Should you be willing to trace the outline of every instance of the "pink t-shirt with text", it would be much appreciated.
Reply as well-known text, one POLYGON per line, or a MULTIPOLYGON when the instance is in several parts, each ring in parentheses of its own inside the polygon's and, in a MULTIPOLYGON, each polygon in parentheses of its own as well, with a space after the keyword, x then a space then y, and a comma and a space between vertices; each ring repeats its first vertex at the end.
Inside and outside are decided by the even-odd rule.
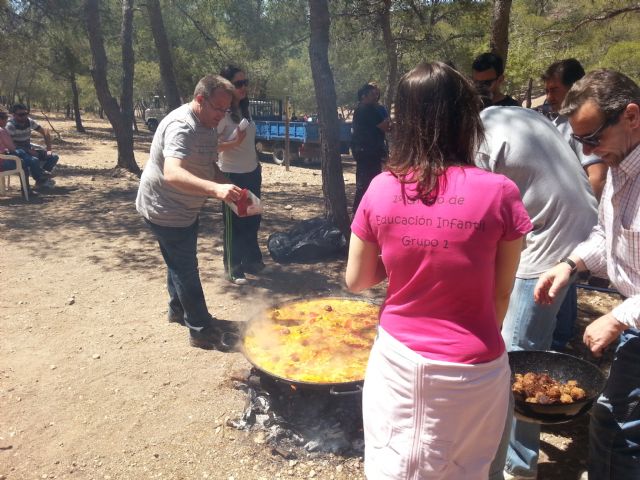
MULTIPOLYGON (((516 185, 506 177, 473 167, 450 167, 441 182, 445 186, 434 205, 428 206, 419 201, 403 201, 400 181, 390 173, 384 172, 372 181, 357 211, 352 224, 352 232, 361 239, 379 245, 389 281, 387 296, 381 310, 380 324, 388 333, 414 351, 430 359, 469 364, 489 362, 503 353, 504 345, 497 326, 494 300, 495 284, 495 258, 499 241, 516 240, 531 230, 532 226, 516 185)), ((411 196, 414 187, 409 183, 405 188, 411 196)))

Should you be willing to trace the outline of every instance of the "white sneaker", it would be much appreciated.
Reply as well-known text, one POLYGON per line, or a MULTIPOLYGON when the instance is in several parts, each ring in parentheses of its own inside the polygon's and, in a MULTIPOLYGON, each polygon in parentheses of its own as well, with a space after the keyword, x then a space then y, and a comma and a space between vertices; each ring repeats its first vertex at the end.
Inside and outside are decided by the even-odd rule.
POLYGON ((247 278, 243 276, 241 277, 233 277, 229 279, 230 282, 236 285, 246 285, 249 283, 247 278))
POLYGON ((526 477, 512 474, 505 470, 503 472, 504 480, 535 480, 535 477, 526 477))
POLYGON ((52 188, 56 185, 55 181, 49 178, 44 181, 41 182, 39 181, 36 182, 36 187, 41 188, 52 188))

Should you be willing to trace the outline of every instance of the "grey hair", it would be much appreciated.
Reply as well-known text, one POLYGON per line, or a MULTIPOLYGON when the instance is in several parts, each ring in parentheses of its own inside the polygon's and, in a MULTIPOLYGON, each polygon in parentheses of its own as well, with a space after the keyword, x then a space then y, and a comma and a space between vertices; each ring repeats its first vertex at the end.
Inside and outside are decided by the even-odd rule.
POLYGON ((588 101, 593 101, 608 118, 623 110, 629 103, 634 103, 640 106, 640 88, 635 82, 625 75, 616 71, 605 69, 600 69, 589 73, 573 85, 564 99, 560 113, 566 116, 571 116, 588 101))
POLYGON ((233 96, 234 90, 234 86, 226 79, 218 75, 207 75, 201 79, 200 79, 194 90, 194 98, 198 95, 202 95, 206 98, 209 98, 216 89, 221 89, 233 96))

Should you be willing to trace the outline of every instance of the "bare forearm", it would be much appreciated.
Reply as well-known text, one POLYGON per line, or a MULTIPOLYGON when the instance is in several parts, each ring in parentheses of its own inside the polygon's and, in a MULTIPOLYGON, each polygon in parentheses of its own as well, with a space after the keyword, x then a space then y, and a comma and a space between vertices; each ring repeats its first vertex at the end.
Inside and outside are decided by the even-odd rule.
POLYGON ((356 278, 347 271, 346 283, 349 291, 353 293, 357 293, 374 286, 380 283, 387 278, 387 274, 384 265, 380 258, 375 268, 375 271, 372 276, 366 277, 360 277, 356 278))
POLYGON ((510 298, 510 294, 504 294, 498 295, 497 293, 494 299, 496 312, 496 319, 498 327, 501 327, 507 312, 509 304, 510 298))
POLYGON ((191 173, 187 169, 167 168, 164 173, 164 179, 170 186, 184 193, 195 195, 214 196, 214 188, 215 182, 201 178, 191 173))
POLYGON ((187 164, 180 159, 170 158, 166 158, 163 170, 165 181, 174 188, 189 195, 195 195, 213 197, 225 201, 237 201, 241 193, 241 189, 230 182, 219 169, 215 163, 213 163, 214 173, 214 177, 213 181, 208 179, 202 178, 192 173, 189 169, 187 164))
POLYGON ((375 285, 387 278, 387 274, 376 244, 363 241, 352 232, 349 248, 349 254, 345 277, 346 284, 349 291, 356 293, 375 285))
POLYGON ((51 135, 49 131, 43 129, 43 130, 42 134, 44 139, 47 151, 51 151, 52 149, 52 142, 51 135))

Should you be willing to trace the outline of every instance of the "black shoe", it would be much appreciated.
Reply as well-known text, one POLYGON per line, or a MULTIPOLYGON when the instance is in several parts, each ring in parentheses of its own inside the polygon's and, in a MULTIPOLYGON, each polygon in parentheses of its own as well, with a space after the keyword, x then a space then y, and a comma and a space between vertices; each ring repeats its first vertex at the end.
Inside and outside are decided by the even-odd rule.
POLYGON ((194 347, 209 350, 214 350, 220 345, 221 335, 219 331, 209 326, 205 326, 201 331, 190 330, 190 345, 194 347))
POLYGON ((255 263, 243 264, 243 270, 247 273, 252 274, 250 275, 255 275, 261 272, 265 269, 266 265, 262 262, 257 262, 255 263))
POLYGON ((167 315, 167 319, 169 323, 177 323, 181 325, 185 326, 184 315, 184 313, 177 313, 170 309, 167 315))
POLYGON ((230 351, 235 349, 240 340, 239 329, 238 322, 234 322, 223 320, 219 320, 212 317, 208 324, 201 331, 190 330, 190 342, 191 346, 208 350, 217 349, 221 351, 230 351))
POLYGON ((232 333, 237 334, 239 331, 239 322, 230 321, 224 320, 220 320, 214 317, 209 321, 209 325, 214 329, 220 332, 221 335, 225 333, 232 333))

